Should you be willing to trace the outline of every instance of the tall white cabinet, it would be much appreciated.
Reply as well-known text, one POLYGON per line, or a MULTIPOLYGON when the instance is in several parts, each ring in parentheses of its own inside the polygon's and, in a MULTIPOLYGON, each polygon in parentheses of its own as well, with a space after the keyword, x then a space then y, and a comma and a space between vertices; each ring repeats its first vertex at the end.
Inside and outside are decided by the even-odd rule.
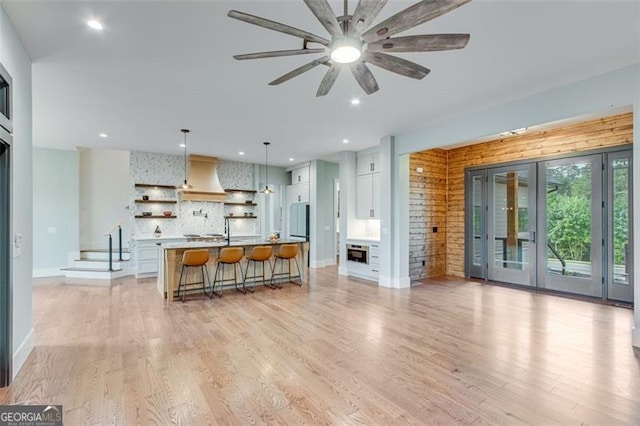
POLYGON ((380 154, 379 152, 370 153, 357 156, 357 184, 356 217, 359 219, 379 219, 380 215, 380 154))
POLYGON ((287 185, 287 204, 298 203, 308 203, 310 200, 310 167, 307 165, 291 170, 291 185, 287 185))

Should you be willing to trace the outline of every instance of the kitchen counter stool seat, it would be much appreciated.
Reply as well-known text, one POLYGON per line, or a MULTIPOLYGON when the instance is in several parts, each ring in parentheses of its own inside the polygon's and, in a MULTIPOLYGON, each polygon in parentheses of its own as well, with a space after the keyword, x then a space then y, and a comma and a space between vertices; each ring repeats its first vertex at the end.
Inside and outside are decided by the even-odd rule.
MULTIPOLYGON (((302 276, 297 259, 298 249, 298 244, 282 244, 275 256, 275 260, 272 267, 271 283, 275 286, 275 278, 288 276, 289 282, 302 286, 302 276), (291 261, 294 260, 298 274, 293 276, 291 274, 291 261), (285 274, 284 270, 283 272, 285 259, 288 264, 288 270, 285 274), (278 262, 280 260, 280 273, 275 273, 278 262), (294 281, 293 278, 298 278, 299 282, 294 281)), ((282 281, 278 287, 278 288, 282 288, 282 281)))
POLYGON ((273 251, 271 246, 255 246, 246 258, 247 260, 244 277, 245 283, 247 279, 250 263, 253 263, 253 276, 248 278, 253 278, 252 285, 253 283, 252 289, 247 288, 247 291, 255 292, 256 277, 262 277, 262 281, 264 285, 275 289, 276 287, 271 284, 268 284, 265 276, 265 262, 269 262, 269 270, 271 270, 271 263, 270 258, 272 257, 273 251), (262 275, 256 275, 256 263, 262 263, 262 275))
POLYGON ((206 265, 210 258, 208 249, 200 249, 198 250, 188 250, 184 251, 182 259, 182 268, 179 281, 178 294, 182 301, 185 302, 186 297, 187 285, 202 284, 202 289, 203 293, 211 298, 212 294, 207 293, 205 285, 205 280, 210 282, 206 265), (202 275, 202 281, 187 283, 188 268, 195 268, 200 267, 202 275), (180 292, 182 288, 182 296, 180 292))
POLYGON ((244 249, 241 247, 225 247, 220 250, 214 278, 212 293, 222 297, 222 287, 219 293, 215 293, 215 288, 216 282, 219 282, 221 286, 223 286, 225 281, 230 281, 231 278, 225 280, 225 265, 232 265, 234 273, 233 279, 236 290, 240 291, 244 294, 246 294, 245 284, 240 263, 244 256, 244 249), (242 280, 242 289, 238 288, 237 267, 240 267, 240 276, 242 280), (218 272, 220 269, 222 273, 222 277, 218 281, 218 272))

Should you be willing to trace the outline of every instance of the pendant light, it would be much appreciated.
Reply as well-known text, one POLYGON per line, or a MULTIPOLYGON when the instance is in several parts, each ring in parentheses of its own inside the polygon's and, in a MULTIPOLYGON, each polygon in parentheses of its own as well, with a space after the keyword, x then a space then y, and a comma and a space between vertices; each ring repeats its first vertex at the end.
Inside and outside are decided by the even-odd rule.
POLYGON ((262 142, 265 146, 265 187, 263 190, 259 191, 264 194, 273 194, 275 191, 269 188, 268 185, 268 148, 270 144, 270 142, 262 142))
POLYGON ((184 144, 183 142, 184 150, 184 182, 183 184, 178 186, 178 189, 184 189, 184 190, 193 188, 192 187, 192 186, 188 184, 187 178, 188 174, 187 163, 187 134, 191 131, 188 129, 181 129, 181 131, 184 135, 184 144))

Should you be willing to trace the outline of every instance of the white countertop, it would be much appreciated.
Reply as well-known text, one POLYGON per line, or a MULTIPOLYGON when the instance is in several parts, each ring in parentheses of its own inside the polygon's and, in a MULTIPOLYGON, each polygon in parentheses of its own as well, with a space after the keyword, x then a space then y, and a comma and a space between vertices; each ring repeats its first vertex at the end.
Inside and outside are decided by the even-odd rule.
POLYGON ((349 237, 348 239, 347 237, 347 242, 367 242, 372 243, 370 242, 375 242, 379 243, 380 242, 380 238, 370 237, 361 237, 353 238, 349 237))
POLYGON ((163 243, 159 246, 162 249, 198 248, 207 248, 226 247, 228 246, 235 247, 263 245, 277 245, 291 243, 291 244, 305 242, 305 240, 282 239, 275 241, 266 240, 262 238, 247 238, 245 239, 236 241, 232 241, 230 245, 225 242, 197 241, 189 242, 177 242, 163 243))

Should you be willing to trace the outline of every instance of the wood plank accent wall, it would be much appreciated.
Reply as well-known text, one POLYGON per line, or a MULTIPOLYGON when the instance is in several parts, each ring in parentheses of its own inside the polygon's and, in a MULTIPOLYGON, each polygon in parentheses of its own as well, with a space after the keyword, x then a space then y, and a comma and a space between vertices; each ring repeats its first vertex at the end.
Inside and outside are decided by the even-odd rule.
POLYGON ((535 159, 633 143, 632 112, 557 128, 534 132, 466 146, 445 151, 440 149, 410 155, 410 277, 416 279, 443 274, 464 277, 464 171, 467 167, 497 164, 526 159, 535 159), (438 226, 439 231, 437 235, 426 233, 433 226, 438 226), (425 171, 422 175, 415 173, 415 167, 423 167, 425 171), (444 199, 446 204, 443 216, 441 203, 444 199), (445 232, 439 232, 443 222, 446 227, 445 232), (426 260, 426 267, 422 267, 422 260, 426 260), (446 177, 440 174, 446 169, 446 177), (441 244, 445 244, 444 255, 441 244))
POLYGON ((409 261, 410 275, 411 279, 418 279, 444 275, 446 271, 446 227, 447 205, 447 151, 440 148, 410 155, 410 257, 409 261), (423 169, 422 173, 415 172, 418 167, 423 169), (433 227, 438 227, 435 233, 433 227))

